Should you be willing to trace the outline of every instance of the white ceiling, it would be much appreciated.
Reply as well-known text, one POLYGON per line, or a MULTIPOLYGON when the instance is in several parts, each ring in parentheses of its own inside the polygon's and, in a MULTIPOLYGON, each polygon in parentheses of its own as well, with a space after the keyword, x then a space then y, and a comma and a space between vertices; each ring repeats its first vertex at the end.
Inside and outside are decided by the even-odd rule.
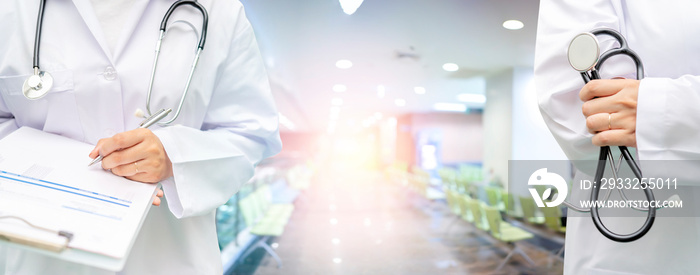
MULTIPOLYGON (((383 118, 404 113, 431 111, 433 103, 442 102, 457 103, 457 95, 463 93, 483 94, 485 87, 483 76, 510 67, 533 66, 538 0, 366 0, 352 16, 344 14, 337 0, 242 0, 254 29, 267 64, 274 95, 280 111, 295 124, 295 131, 324 131, 328 125, 333 98, 343 98, 339 120, 357 124, 377 112, 384 114, 383 118), (518 19, 526 26, 520 30, 507 30, 501 25, 507 19, 518 19), (354 65, 348 69, 338 69, 334 65, 338 59, 350 59, 354 65), (461 69, 456 72, 445 72, 441 66, 448 62, 457 63, 461 69), (387 91, 384 99, 377 96, 377 85, 383 85, 387 91), (335 84, 347 85, 347 91, 340 93, 332 91, 335 84), (418 95, 412 89, 416 86, 426 87, 426 95, 418 95), (398 98, 404 99, 407 105, 399 108, 393 101, 398 98)), ((477 104, 470 107, 480 108, 477 104)))

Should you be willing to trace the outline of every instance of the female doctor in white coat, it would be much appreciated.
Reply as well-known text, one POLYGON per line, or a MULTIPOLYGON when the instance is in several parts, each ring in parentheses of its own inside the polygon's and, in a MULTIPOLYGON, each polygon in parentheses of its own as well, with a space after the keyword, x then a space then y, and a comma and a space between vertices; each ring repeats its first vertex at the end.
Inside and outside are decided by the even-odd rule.
MULTIPOLYGON (((535 78, 541 111, 551 131, 569 158, 575 160, 596 159, 601 145, 636 147, 639 160, 677 160, 700 159, 700 142, 697 137, 700 126, 700 36, 696 35, 700 20, 697 15, 700 5, 698 1, 635 1, 613 0, 579 1, 542 0, 540 5, 535 64, 535 78), (575 35, 602 27, 613 28, 626 37, 629 45, 642 58, 647 77, 640 81, 635 80, 635 66, 629 59, 623 57, 605 62, 602 78, 623 77, 627 79, 593 81, 584 87, 580 74, 569 66, 566 54, 567 45, 575 35)), ((564 274, 700 274, 700 221, 697 217, 685 218, 657 218, 651 230, 639 240, 629 243, 618 243, 608 240, 597 231, 590 217, 568 217, 564 274)), ((645 218, 603 218, 606 225, 622 233, 637 230, 645 218)), ((612 47, 612 37, 599 36, 602 52, 612 47)), ((571 194, 569 200, 588 199, 589 190, 571 194)), ((592 177, 577 170, 574 182, 592 177)))
MULTIPOLYGON (((24 125, 97 145, 90 157, 105 155, 102 165, 117 175, 145 182, 161 182, 165 194, 162 206, 151 209, 121 274, 222 274, 222 268, 215 227, 215 209, 229 199, 253 174, 255 164, 280 151, 277 117, 264 68, 252 29, 238 1, 200 0, 209 12, 209 34, 181 114, 172 126, 135 130, 142 119, 134 116, 135 109, 145 109, 146 96, 160 21, 174 0, 93 1, 86 0, 47 1, 44 16, 40 67, 54 75, 54 86, 44 98, 32 101, 25 98, 21 89, 24 79, 32 73, 32 52, 39 1, 13 0, 4 2, 0 13, 3 23, 0 27, 0 135, 4 136, 24 125), (121 5, 116 8, 103 5, 121 5)), ((176 108, 193 57, 198 37, 188 25, 171 23, 174 30, 166 35, 154 87, 151 109, 176 108)), ((2 247, 0 251, 0 273, 15 274, 110 274, 105 271, 2 247)), ((180 7, 170 20, 185 20, 200 29, 201 16, 198 10, 180 7)))

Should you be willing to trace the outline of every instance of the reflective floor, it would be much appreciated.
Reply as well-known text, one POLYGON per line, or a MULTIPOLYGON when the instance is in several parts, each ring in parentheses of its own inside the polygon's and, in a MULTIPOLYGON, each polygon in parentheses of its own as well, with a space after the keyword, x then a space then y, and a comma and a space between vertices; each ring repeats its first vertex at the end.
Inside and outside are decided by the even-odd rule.
POLYGON ((234 274, 561 274, 563 266, 561 259, 552 255, 556 248, 543 247, 535 243, 522 242, 517 245, 535 261, 535 267, 516 254, 501 270, 495 270, 508 253, 509 247, 450 213, 444 200, 429 201, 391 182, 381 172, 335 164, 335 167, 320 167, 309 189, 303 192, 295 201, 296 208, 282 236, 269 241, 281 258, 284 265, 278 269, 275 261, 260 248, 235 267, 234 274))

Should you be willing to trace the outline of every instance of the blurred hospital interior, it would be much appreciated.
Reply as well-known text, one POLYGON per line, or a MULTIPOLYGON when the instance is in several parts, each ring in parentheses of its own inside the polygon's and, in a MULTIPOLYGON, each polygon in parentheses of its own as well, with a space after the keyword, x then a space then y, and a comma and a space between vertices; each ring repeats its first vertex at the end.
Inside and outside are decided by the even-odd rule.
POLYGON ((564 219, 541 213, 527 192, 513 192, 508 179, 509 160, 566 160, 544 123, 538 107, 533 80, 533 66, 539 2, 535 0, 379 0, 242 0, 262 53, 279 116, 283 152, 260 164, 253 179, 217 211, 217 227, 225 274, 561 274, 563 269, 565 226, 564 219))

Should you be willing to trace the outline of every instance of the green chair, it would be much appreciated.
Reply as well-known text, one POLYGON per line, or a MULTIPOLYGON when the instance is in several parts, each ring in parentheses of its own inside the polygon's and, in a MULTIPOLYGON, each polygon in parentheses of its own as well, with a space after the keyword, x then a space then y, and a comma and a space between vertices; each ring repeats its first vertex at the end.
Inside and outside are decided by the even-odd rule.
POLYGON ((513 195, 506 191, 505 190, 502 194, 503 203, 504 205, 506 214, 511 217, 516 218, 522 218, 523 216, 522 214, 516 206, 515 202, 515 198, 513 195))
POLYGON ((502 202, 501 198, 501 194, 503 191, 503 189, 498 187, 494 187, 488 186, 490 187, 485 187, 485 191, 487 196, 488 201, 488 205, 496 207, 500 210, 503 211, 505 210, 504 204, 502 202))
POLYGON ((461 215, 461 211, 458 199, 459 194, 449 189, 445 189, 445 197, 449 208, 451 212, 459 216, 461 215))
POLYGON ((470 223, 474 223, 474 217, 469 207, 469 203, 468 202, 471 198, 470 199, 469 195, 457 194, 457 195, 456 199, 459 205, 462 219, 470 223))
POLYGON ((520 255, 533 266, 535 266, 534 261, 517 246, 517 242, 528 239, 533 238, 534 235, 520 228, 511 225, 504 221, 501 216, 498 208, 484 205, 481 205, 489 223, 491 235, 495 238, 509 245, 510 251, 506 257, 497 268, 496 271, 500 270, 516 253, 520 255))
POLYGON ((534 224, 539 224, 537 225, 543 224, 545 220, 544 217, 537 215, 537 207, 535 203, 533 198, 528 196, 520 196, 519 199, 524 218, 528 222, 534 224))
POLYGON ((278 269, 283 265, 280 257, 277 254, 267 243, 269 238, 281 236, 287 221, 272 217, 259 215, 264 211, 255 208, 257 208, 261 205, 255 201, 256 197, 252 194, 239 201, 239 207, 246 224, 250 229, 250 233, 259 237, 255 243, 249 247, 245 253, 238 260, 244 260, 247 256, 258 248, 263 248, 278 263, 278 269))
POLYGON ((487 231, 489 230, 489 224, 486 218, 482 213, 482 209, 478 200, 469 198, 465 196, 464 198, 466 201, 467 206, 470 210, 472 214, 474 222, 474 225, 478 228, 482 230, 487 231))
POLYGON ((253 195, 259 205, 260 209, 264 212, 266 216, 273 216, 279 218, 283 220, 287 220, 291 215, 294 209, 294 205, 290 203, 271 203, 270 192, 268 185, 261 185, 253 194, 253 195))
POLYGON ((562 215, 560 207, 543 207, 539 209, 543 213, 545 221, 545 226, 550 229, 556 232, 561 233, 566 233, 566 228, 561 222, 561 217, 562 215))

